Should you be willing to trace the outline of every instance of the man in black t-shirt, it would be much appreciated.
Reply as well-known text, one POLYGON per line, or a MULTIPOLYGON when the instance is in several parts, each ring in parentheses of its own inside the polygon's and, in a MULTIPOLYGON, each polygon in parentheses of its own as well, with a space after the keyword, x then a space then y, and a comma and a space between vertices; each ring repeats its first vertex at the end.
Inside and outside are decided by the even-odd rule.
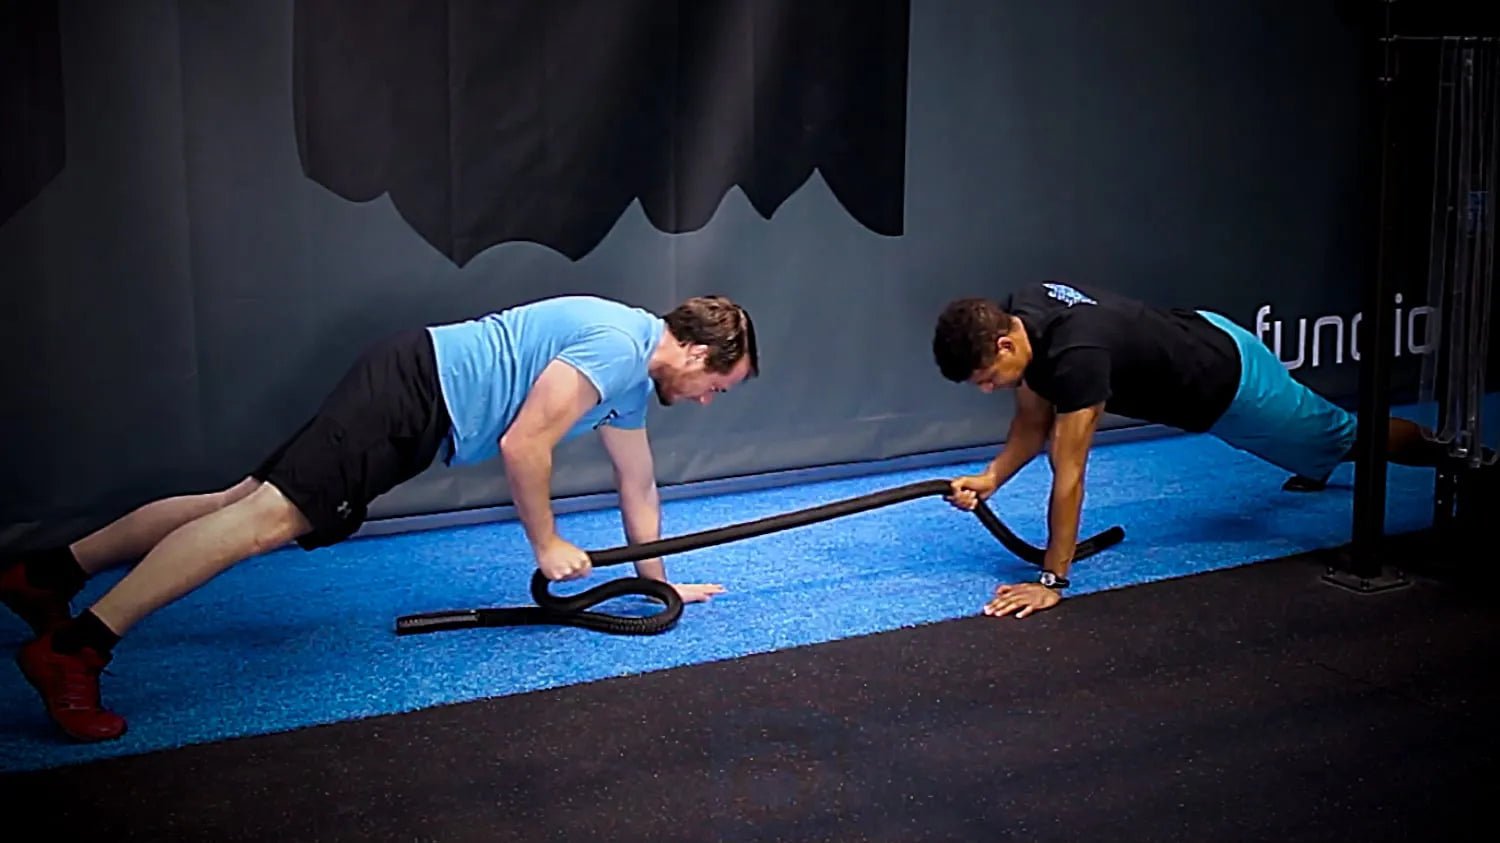
MULTIPOLYGON (((1001 302, 971 297, 952 301, 937 319, 932 352, 944 377, 985 390, 1016 389, 1017 409, 1005 445, 983 473, 954 479, 949 501, 967 511, 991 495, 1040 452, 1050 437, 1053 475, 1048 521, 1049 535, 1040 582, 1000 586, 984 613, 1022 617, 1057 604, 1075 551, 1087 455, 1099 417, 1104 411, 1193 433, 1207 433, 1293 473, 1285 488, 1296 490, 1320 489, 1337 464, 1352 457, 1357 425, 1354 415, 1320 396, 1295 379, 1266 344, 1225 316, 1208 311, 1157 308, 1098 287, 1053 281, 1022 286, 1001 302)), ((1410 465, 1436 465, 1443 451, 1413 422, 1392 418, 1388 440, 1390 461, 1410 465)))

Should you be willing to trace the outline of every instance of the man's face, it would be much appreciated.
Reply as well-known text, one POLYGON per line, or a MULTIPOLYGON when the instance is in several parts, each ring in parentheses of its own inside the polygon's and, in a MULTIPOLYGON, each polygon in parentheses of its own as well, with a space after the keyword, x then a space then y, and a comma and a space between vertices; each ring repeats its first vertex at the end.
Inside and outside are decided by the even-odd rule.
POLYGON ((1028 361, 1024 352, 1010 336, 1002 336, 996 340, 996 354, 989 364, 978 369, 969 377, 968 382, 988 394, 997 389, 1014 389, 1021 383, 1028 361))
POLYGON ((743 358, 727 373, 709 372, 705 367, 707 349, 701 346, 690 351, 688 361, 685 365, 670 370, 662 377, 655 380, 655 389, 659 402, 666 407, 679 402, 693 402, 705 406, 711 403, 716 395, 725 392, 743 382, 749 376, 750 366, 748 358, 743 358))

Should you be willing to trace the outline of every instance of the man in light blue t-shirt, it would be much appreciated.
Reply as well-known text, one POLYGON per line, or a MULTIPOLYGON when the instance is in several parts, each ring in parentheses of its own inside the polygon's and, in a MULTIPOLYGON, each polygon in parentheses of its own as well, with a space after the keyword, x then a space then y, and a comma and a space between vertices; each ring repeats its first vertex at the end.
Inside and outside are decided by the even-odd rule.
MULTIPOLYGON (((687 400, 703 404, 755 373, 758 364, 751 321, 743 309, 723 299, 694 299, 665 318, 605 299, 576 296, 547 300, 469 321, 431 328, 441 389, 451 421, 451 464, 469 464, 502 455, 514 499, 542 572, 551 580, 567 580, 586 575, 591 567, 586 553, 555 534, 549 505, 551 454, 558 442, 598 429, 616 470, 627 533, 633 544, 658 538, 659 517, 652 459, 644 429, 647 406, 653 391, 662 405, 687 400)), ((636 565, 641 575, 663 579, 659 559, 636 565)), ((678 587, 687 601, 705 598, 699 587, 678 587)))
MULTIPOLYGON (((592 567, 587 553, 558 535, 549 503, 553 451, 558 442, 597 429, 615 468, 625 531, 632 545, 660 539, 660 507, 644 416, 653 393, 660 404, 709 402, 759 372, 753 321, 742 307, 720 296, 692 297, 663 317, 610 300, 575 295, 539 301, 471 320, 402 332, 372 347, 354 364, 311 418, 240 483, 218 492, 169 498, 149 503, 72 544, 0 559, 0 600, 32 626, 38 636, 19 651, 18 662, 60 729, 78 741, 109 740, 125 732, 125 719, 102 707, 97 678, 121 636, 146 615, 187 594, 234 563, 294 541, 308 550, 340 542, 358 530, 373 499, 440 460, 457 466, 500 457, 539 570, 552 581, 585 577, 592 567), (140 563, 87 610, 71 618, 69 602, 92 574, 135 559, 140 563)), ((674 584, 685 603, 702 601, 723 590, 718 585, 674 584)), ((660 558, 635 563, 638 575, 667 581, 660 558)))

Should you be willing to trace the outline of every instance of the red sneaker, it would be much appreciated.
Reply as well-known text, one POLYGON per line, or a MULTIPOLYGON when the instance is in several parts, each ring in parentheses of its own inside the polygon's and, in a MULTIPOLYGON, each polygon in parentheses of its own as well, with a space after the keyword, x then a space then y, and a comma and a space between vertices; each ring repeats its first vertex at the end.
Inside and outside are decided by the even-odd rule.
POLYGON ((98 676, 111 659, 86 646, 75 653, 58 653, 52 647, 53 634, 49 632, 23 646, 17 654, 17 662, 26 678, 40 694, 50 717, 68 736, 78 741, 100 741, 118 738, 126 731, 126 721, 118 715, 102 708, 98 676))
POLYGON ((39 637, 70 619, 71 614, 68 595, 31 585, 27 577, 24 564, 15 562, 0 570, 0 601, 29 625, 39 637))

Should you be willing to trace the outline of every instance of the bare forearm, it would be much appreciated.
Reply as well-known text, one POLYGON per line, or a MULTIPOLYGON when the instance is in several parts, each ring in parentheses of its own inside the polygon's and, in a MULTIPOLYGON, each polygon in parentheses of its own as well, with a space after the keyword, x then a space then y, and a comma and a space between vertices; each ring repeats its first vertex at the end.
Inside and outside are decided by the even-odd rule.
POLYGON ((540 548, 556 537, 555 523, 550 504, 550 479, 552 464, 552 450, 544 445, 514 444, 502 440, 501 449, 514 504, 528 539, 534 548, 540 548))
POLYGON ((1065 578, 1075 555, 1083 494, 1082 477, 1069 474, 1054 475, 1049 507, 1049 537, 1042 568, 1065 578))
POLYGON ((1046 441, 1046 429, 1019 424, 1013 424, 1005 444, 1000 452, 989 465, 986 470, 997 486, 1003 485, 1017 472, 1024 467, 1042 451, 1046 441))
MULTIPOLYGON (((647 487, 630 490, 622 490, 620 497, 622 522, 628 542, 634 546, 658 540, 661 534, 660 500, 657 487, 652 484, 647 487)), ((665 581, 664 563, 659 557, 635 562, 635 569, 638 576, 665 581)))

